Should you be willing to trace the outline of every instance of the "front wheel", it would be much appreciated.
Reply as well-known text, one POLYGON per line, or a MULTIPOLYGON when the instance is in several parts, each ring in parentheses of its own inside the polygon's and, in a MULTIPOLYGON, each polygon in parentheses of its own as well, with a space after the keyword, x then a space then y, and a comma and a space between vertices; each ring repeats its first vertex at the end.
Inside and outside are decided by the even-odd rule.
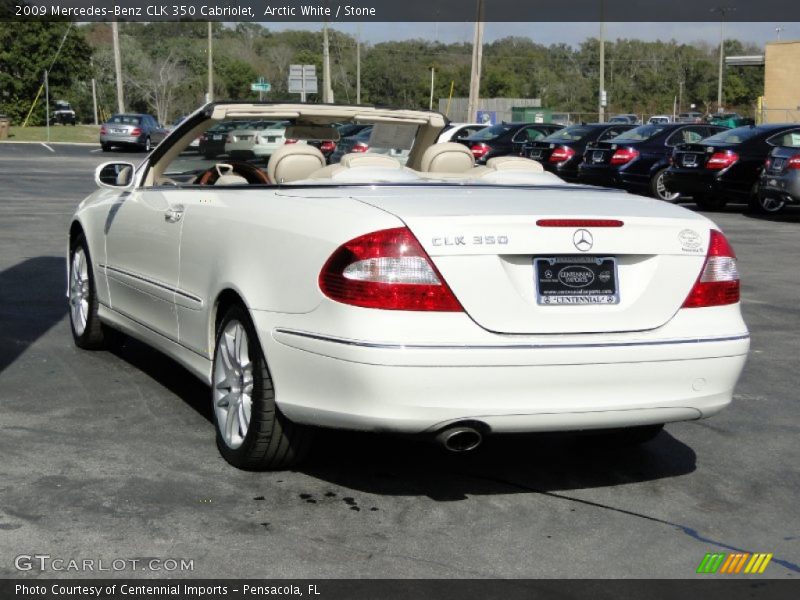
POLYGON ((680 193, 672 192, 666 187, 664 179, 665 179, 666 168, 658 171, 652 178, 650 184, 652 195, 658 199, 667 202, 673 203, 677 202, 680 197, 680 193))
POLYGON ((81 234, 73 243, 70 254, 69 283, 69 309, 71 329, 75 345, 83 349, 98 349, 104 346, 104 330, 97 314, 98 308, 98 302, 88 246, 85 237, 81 234))
POLYGON ((218 449, 227 462, 239 468, 249 470, 275 470, 288 468, 301 460, 307 452, 311 439, 311 431, 307 428, 293 423, 283 416, 276 404, 272 380, 252 322, 246 311, 241 306, 232 306, 223 318, 217 332, 213 366, 212 399, 218 449))

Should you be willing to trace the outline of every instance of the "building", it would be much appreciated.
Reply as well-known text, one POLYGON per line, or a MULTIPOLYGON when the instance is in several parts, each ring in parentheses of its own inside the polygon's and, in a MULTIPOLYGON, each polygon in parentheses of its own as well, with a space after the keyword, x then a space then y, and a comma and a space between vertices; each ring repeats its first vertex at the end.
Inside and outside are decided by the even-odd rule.
POLYGON ((779 41, 767 43, 765 51, 765 88, 762 106, 762 118, 764 123, 800 122, 800 41, 779 41))

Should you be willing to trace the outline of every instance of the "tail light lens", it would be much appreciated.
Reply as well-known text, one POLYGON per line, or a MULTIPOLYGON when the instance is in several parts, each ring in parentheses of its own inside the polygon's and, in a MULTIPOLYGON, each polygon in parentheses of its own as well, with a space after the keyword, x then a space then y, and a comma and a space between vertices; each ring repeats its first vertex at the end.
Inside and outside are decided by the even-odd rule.
POLYGON ((559 146, 552 152, 548 160, 551 163, 559 163, 567 161, 574 157, 576 151, 572 148, 567 146, 559 146))
POLYGON ((142 129, 137 127, 132 129, 130 135, 134 136, 138 136, 142 134, 142 129))
POLYGON ((638 158, 639 154, 638 150, 631 148, 618 148, 612 156, 610 162, 611 165, 624 165, 638 158))
POLYGON ((363 142, 357 142, 353 147, 350 152, 357 153, 363 153, 368 151, 369 149, 369 145, 363 142))
POLYGON ((285 144, 294 144, 298 142, 298 140, 296 139, 286 139, 285 142, 285 144))
POLYGON ((486 155, 490 150, 489 146, 482 143, 473 144, 470 149, 475 159, 479 159, 486 155))
POLYGON ((100 135, 106 135, 107 133, 107 129, 105 126, 101 126, 100 131, 100 135))
POLYGON ((736 162, 739 158, 738 154, 729 150, 722 152, 715 152, 708 160, 706 164, 706 168, 713 170, 720 170, 728 168, 736 162))
POLYGON ((410 231, 403 227, 374 232, 356 238, 340 246, 327 261, 319 274, 319 285, 323 293, 333 300, 355 306, 390 310, 462 312, 462 307, 433 264, 425 251, 410 231))
POLYGON ((336 145, 333 141, 327 140, 321 143, 320 147, 320 151, 324 153, 333 153, 336 149, 336 145))
POLYGON ((720 231, 711 230, 710 240, 706 260, 700 275, 683 304, 683 308, 692 308, 718 306, 732 304, 740 301, 740 282, 735 253, 726 238, 720 231))
POLYGON ((789 158, 786 164, 786 169, 800 169, 800 154, 796 154, 789 158))

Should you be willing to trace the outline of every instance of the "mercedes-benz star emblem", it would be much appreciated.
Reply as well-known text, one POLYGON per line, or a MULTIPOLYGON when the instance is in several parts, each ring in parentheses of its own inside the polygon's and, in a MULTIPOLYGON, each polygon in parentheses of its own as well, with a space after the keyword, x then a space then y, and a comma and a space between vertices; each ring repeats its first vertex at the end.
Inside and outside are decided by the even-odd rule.
POLYGON ((577 229, 573 235, 573 243, 578 250, 582 252, 588 252, 593 246, 593 236, 587 229, 577 229))

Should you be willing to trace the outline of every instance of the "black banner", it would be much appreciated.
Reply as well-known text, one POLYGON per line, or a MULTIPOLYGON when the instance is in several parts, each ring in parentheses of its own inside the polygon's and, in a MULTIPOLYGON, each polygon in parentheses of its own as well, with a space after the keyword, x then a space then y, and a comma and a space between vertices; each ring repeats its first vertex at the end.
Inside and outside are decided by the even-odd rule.
POLYGON ((96 0, 0 0, 0 20, 46 20, 67 19, 75 21, 161 21, 194 20, 202 21, 305 22, 460 22, 480 20, 491 22, 711 22, 725 21, 786 23, 800 20, 800 2, 791 0, 674 0, 663 2, 648 0, 415 0, 308 0, 96 0))
POLYGON ((701 598, 705 600, 794 600, 800 596, 800 580, 773 580, 757 578, 733 579, 712 575, 702 580, 405 580, 192 580, 51 580, 33 579, 0 581, 0 597, 4 600, 83 600, 90 599, 113 600, 192 600, 203 599, 258 600, 303 598, 309 600, 387 600, 402 599, 425 600, 575 600, 589 598, 593 600, 656 600, 701 598))

